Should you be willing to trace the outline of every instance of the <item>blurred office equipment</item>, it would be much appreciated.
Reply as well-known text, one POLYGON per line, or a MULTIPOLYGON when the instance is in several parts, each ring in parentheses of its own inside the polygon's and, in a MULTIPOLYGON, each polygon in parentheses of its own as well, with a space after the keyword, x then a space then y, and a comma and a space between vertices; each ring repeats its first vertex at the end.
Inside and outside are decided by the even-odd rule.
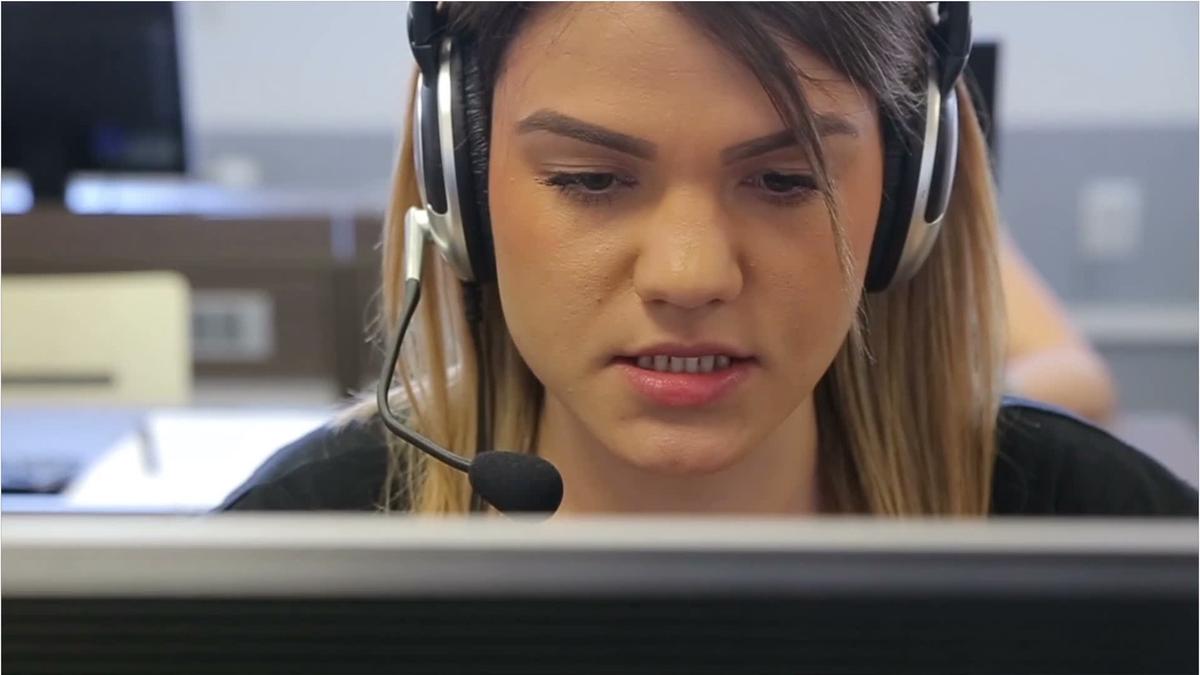
POLYGON ((327 408, 263 406, 241 408, 221 407, 90 408, 78 406, 5 406, 0 433, 3 444, 3 491, 0 508, 4 513, 201 513, 213 509, 274 451, 331 419, 333 411, 327 408))
POLYGON ((1196 661, 1196 522, 1035 521, 973 522, 828 520, 674 519, 527 521, 312 515, 252 516, 228 514, 199 519, 9 517, 4 532, 5 667, 22 672, 160 672, 185 663, 187 673, 279 672, 300 673, 803 673, 860 672, 947 673, 1173 673, 1194 671, 1196 661))
POLYGON ((333 414, 331 410, 316 408, 258 408, 250 409, 194 408, 150 410, 145 413, 139 428, 131 429, 78 475, 65 490, 53 509, 44 504, 33 504, 29 510, 55 510, 62 512, 112 511, 166 513, 206 512, 215 507, 276 450, 328 421, 333 414), (143 458, 146 443, 152 443, 156 456, 156 466, 148 471, 143 458))
MULTIPOLYGON (((5 276, 0 284, 0 341, 3 345, 0 379, 4 387, 0 429, 3 439, 2 471, 4 493, 54 493, 62 490, 83 467, 123 433, 137 429, 131 407, 184 405, 190 398, 192 377, 189 331, 189 290, 185 279, 176 273, 159 271, 137 273, 5 276)), ((153 469, 154 448, 144 447, 140 459, 153 469)))
MULTIPOLYGON (((378 218, 322 211, 310 201, 297 209, 249 208, 242 202, 223 214, 81 214, 45 206, 3 217, 4 320, 3 499, 4 511, 194 511, 212 507, 271 452, 332 416, 336 401, 377 374, 376 350, 364 334, 377 281, 378 218), (17 394, 30 388, 10 359, 21 352, 7 334, 18 327, 42 328, 58 338, 26 341, 52 367, 67 368, 77 356, 118 341, 91 340, 76 349, 62 349, 63 327, 17 319, 6 293, 44 275, 123 274, 169 269, 188 286, 190 299, 168 323, 179 330, 158 346, 178 345, 180 350, 168 372, 182 370, 188 374, 187 395, 139 402, 110 402, 102 407, 62 398, 37 402, 17 394), (199 408, 176 409, 181 403, 199 408)), ((152 327, 132 318, 123 325, 148 339, 152 327)), ((63 320, 81 322, 84 314, 66 315, 63 320)), ((86 333, 91 322, 70 328, 86 333)))
POLYGON ((310 202, 302 209, 247 209, 211 214, 189 212, 80 214, 57 208, 34 208, 30 213, 6 215, 1 231, 5 275, 118 272, 171 269, 186 277, 191 290, 194 334, 192 359, 198 395, 212 382, 229 383, 231 387, 261 390, 267 382, 284 391, 319 389, 320 403, 333 402, 377 376, 379 350, 369 342, 367 334, 377 282, 381 217, 349 211, 325 210, 310 202))
POLYGON ((214 506, 272 452, 331 417, 331 409, 264 409, 269 400, 247 410, 182 408, 191 402, 192 364, 191 334, 211 335, 209 349, 230 352, 229 335, 236 331, 219 310, 190 312, 188 282, 175 272, 128 272, 103 274, 5 276, 2 283, 3 399, 2 419, 4 511, 202 511, 214 506))
POLYGON ((4 402, 54 402, 118 404, 185 404, 189 399, 191 383, 189 287, 183 276, 172 272, 143 272, 139 273, 5 276, 0 287, 2 295, 2 377, 4 402))
POLYGON ((0 172, 0 214, 9 215, 7 214, 25 213, 33 208, 34 200, 32 189, 27 177, 20 171, 4 169, 0 172))
POLYGON ((54 202, 62 199, 69 174, 79 171, 182 173, 187 165, 173 2, 76 2, 54 3, 15 2, 2 5, 3 156, 0 160, 6 169, 20 169, 28 176, 36 199, 54 202))
MULTIPOLYGON (((111 448, 129 436, 139 436, 143 413, 136 408, 114 407, 88 407, 77 405, 33 405, 5 404, 0 414, 0 474, 3 494, 0 498, 0 509, 6 513, 16 510, 33 511, 61 511, 65 503, 61 493, 90 465, 109 453, 111 448)), ((151 461, 144 470, 154 468, 151 461)))

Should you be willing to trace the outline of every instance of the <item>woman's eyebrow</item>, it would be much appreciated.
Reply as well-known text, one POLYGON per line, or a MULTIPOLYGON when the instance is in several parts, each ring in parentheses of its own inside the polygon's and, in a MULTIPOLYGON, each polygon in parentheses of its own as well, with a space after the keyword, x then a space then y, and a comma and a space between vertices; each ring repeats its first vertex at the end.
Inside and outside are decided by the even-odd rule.
POLYGON ((646 160, 654 159, 657 148, 653 143, 568 116, 555 111, 543 109, 529 115, 517 124, 518 135, 538 131, 544 131, 605 147, 646 160))
MULTIPOLYGON (((780 149, 797 145, 797 139, 793 132, 787 129, 731 146, 721 152, 722 163, 728 164, 758 156, 780 149)), ((858 137, 858 129, 850 120, 840 115, 825 113, 814 114, 815 125, 819 136, 843 135, 858 137)))
MULTIPOLYGON (((542 109, 531 114, 518 122, 516 126, 518 134, 543 131, 601 146, 645 160, 654 159, 658 147, 654 143, 575 118, 552 110, 542 109)), ((797 144, 795 136, 790 130, 784 130, 733 145, 721 151, 722 162, 727 164, 743 160, 797 144)), ((818 132, 822 137, 841 134, 856 137, 858 133, 857 127, 846 118, 835 114, 816 114, 815 119, 818 132)))

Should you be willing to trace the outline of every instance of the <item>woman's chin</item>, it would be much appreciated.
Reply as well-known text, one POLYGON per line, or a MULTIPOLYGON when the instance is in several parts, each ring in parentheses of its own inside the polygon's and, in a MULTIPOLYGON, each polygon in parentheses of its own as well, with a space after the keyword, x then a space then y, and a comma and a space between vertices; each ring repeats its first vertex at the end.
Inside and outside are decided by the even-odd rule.
POLYGON ((672 476, 695 476, 713 474, 729 468, 744 457, 743 443, 706 434, 702 435, 677 435, 672 437, 656 439, 652 437, 622 439, 616 451, 622 459, 643 471, 672 476))

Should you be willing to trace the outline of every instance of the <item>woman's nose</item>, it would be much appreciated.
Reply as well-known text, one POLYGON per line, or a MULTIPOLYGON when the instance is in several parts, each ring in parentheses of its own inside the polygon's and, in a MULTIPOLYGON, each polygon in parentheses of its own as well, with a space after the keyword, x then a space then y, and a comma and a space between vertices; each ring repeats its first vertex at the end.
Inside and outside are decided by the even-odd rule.
POLYGON ((643 230, 643 237, 634 273, 634 287, 642 301, 664 303, 684 308, 698 308, 714 302, 729 302, 738 296, 742 289, 743 277, 738 252, 715 198, 695 192, 678 194, 663 203, 643 230))

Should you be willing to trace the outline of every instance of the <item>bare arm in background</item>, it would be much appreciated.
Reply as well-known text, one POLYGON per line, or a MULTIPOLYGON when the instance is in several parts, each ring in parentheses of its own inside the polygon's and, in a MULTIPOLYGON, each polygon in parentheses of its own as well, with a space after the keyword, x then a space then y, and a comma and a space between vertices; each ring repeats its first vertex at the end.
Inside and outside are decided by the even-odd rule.
POLYGON ((1115 387, 1106 364, 1078 330, 1072 326, 1064 309, 1033 267, 1025 259, 1005 231, 1001 236, 1000 269, 1008 319, 1008 342, 1006 376, 1009 392, 1065 408, 1101 424, 1111 421, 1116 407, 1115 387))

